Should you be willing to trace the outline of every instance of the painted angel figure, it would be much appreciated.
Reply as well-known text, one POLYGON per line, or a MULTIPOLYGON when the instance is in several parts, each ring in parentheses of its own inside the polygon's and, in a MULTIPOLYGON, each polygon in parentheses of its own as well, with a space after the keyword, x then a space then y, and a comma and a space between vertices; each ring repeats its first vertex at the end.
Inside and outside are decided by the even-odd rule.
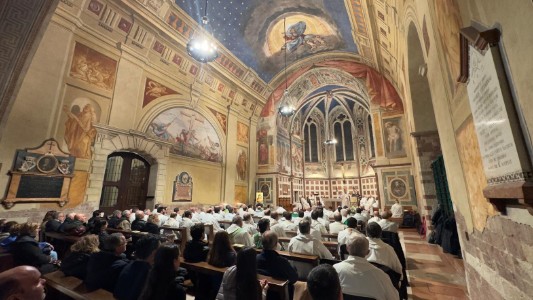
POLYGON ((284 46, 289 53, 296 51, 298 47, 305 44, 312 50, 317 50, 325 45, 325 41, 321 36, 312 34, 304 34, 306 29, 306 24, 303 20, 289 26, 287 30, 284 34, 284 38, 286 42, 284 46))

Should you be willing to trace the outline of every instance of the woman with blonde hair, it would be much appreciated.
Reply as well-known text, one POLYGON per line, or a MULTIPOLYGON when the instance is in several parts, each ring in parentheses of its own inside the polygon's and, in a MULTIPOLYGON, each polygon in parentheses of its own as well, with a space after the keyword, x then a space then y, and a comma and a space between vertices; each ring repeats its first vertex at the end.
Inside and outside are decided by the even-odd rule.
POLYGON ((155 234, 160 234, 159 223, 159 219, 158 214, 151 214, 149 216, 146 224, 141 231, 150 233, 155 234))
POLYGON ((87 264, 89 260, 91 254, 99 252, 99 238, 97 235, 91 234, 82 237, 75 243, 70 247, 71 253, 63 260, 61 265, 61 269, 66 276, 74 276, 80 279, 85 279, 87 270, 87 264))

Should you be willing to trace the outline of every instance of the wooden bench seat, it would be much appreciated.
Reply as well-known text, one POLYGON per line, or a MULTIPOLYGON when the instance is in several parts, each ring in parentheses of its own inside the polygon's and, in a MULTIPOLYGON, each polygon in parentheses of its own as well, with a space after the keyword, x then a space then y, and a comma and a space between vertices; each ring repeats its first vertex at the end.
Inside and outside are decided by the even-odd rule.
POLYGON ((84 300, 91 299, 100 300, 115 299, 111 292, 101 289, 93 291, 88 291, 81 279, 71 276, 65 276, 60 270, 55 272, 49 273, 42 276, 46 281, 46 285, 48 289, 46 299, 56 299, 60 298, 58 294, 61 294, 76 300, 84 300))
MULTIPOLYGON (((334 256, 338 258, 338 242, 334 241, 322 241, 322 242, 325 246, 331 253, 334 256)), ((278 240, 279 242, 284 243, 289 243, 291 239, 290 237, 279 237, 278 240)))
POLYGON ((12 253, 5 252, 4 253, 0 253, 0 273, 15 267, 15 264, 12 253))
MULTIPOLYGON (((201 262, 195 263, 187 262, 180 256, 180 263, 181 267, 194 272, 211 276, 214 275, 223 275, 228 268, 220 268, 210 265, 206 262, 201 262)), ((289 300, 288 289, 288 280, 279 280, 271 277, 258 274, 258 280, 267 280, 269 284, 269 290, 279 295, 280 295, 281 300, 289 300)))

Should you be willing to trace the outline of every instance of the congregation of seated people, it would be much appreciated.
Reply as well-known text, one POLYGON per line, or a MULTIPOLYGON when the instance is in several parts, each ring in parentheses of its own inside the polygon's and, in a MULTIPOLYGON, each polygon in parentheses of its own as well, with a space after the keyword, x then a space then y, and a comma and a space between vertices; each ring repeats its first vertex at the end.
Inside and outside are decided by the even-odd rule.
MULTIPOLYGON (((365 299, 403 299, 398 282, 389 275, 394 272, 401 279, 406 270, 393 248, 381 239, 383 232, 397 233, 398 224, 390 220, 392 214, 388 211, 370 212, 361 207, 340 207, 336 209, 317 206, 300 209, 295 206, 292 212, 280 207, 258 205, 252 206, 223 204, 218 206, 169 209, 159 204, 154 210, 147 209, 117 210, 107 216, 100 210, 94 211, 88 221, 83 213, 51 211, 46 214, 41 224, 2 220, 0 228, 0 250, 13 256, 14 267, 0 274, 0 300, 8 299, 9 293, 22 293, 17 286, 31 274, 43 275, 58 271, 81 280, 89 291, 101 289, 111 292, 116 299, 185 299, 187 292, 199 299, 275 299, 279 296, 269 294, 268 280, 257 281, 258 274, 287 281, 290 300, 305 294, 310 299, 351 299, 356 296, 365 299), (192 263, 202 263, 222 271, 216 276, 180 267, 192 263), (321 261, 317 264, 290 258, 294 254, 316 257, 321 261), (52 233, 71 238, 48 238, 52 233), (184 229, 177 234, 173 229, 184 229), (184 247, 180 247, 182 238, 184 247)), ((40 280, 36 280, 36 286, 44 283, 40 280)))

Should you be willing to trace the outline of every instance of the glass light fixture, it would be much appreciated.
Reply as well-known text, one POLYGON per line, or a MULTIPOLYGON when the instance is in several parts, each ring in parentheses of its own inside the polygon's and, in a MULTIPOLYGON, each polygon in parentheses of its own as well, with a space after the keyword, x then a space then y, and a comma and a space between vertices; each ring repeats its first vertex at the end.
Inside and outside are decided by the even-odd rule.
POLYGON ((328 145, 332 145, 337 144, 337 140, 335 139, 329 139, 325 141, 324 140, 324 144, 328 145))
POLYGON ((207 6, 208 2, 206 1, 204 15, 201 20, 202 26, 204 32, 200 33, 202 30, 198 30, 198 35, 194 36, 187 44, 187 53, 193 58, 197 61, 204 63, 211 62, 215 60, 219 55, 217 47, 213 40, 210 38, 211 34, 209 30, 209 20, 207 16, 207 6))
MULTIPOLYGON (((292 97, 290 97, 288 89, 287 74, 287 47, 285 43, 282 49, 283 51, 284 49, 284 62, 285 84, 285 90, 281 100, 280 101, 280 105, 278 109, 278 111, 282 116, 289 117, 293 115, 296 111, 296 109, 293 104, 293 101, 292 97)), ((284 34, 286 34, 286 18, 284 18, 284 34)))

